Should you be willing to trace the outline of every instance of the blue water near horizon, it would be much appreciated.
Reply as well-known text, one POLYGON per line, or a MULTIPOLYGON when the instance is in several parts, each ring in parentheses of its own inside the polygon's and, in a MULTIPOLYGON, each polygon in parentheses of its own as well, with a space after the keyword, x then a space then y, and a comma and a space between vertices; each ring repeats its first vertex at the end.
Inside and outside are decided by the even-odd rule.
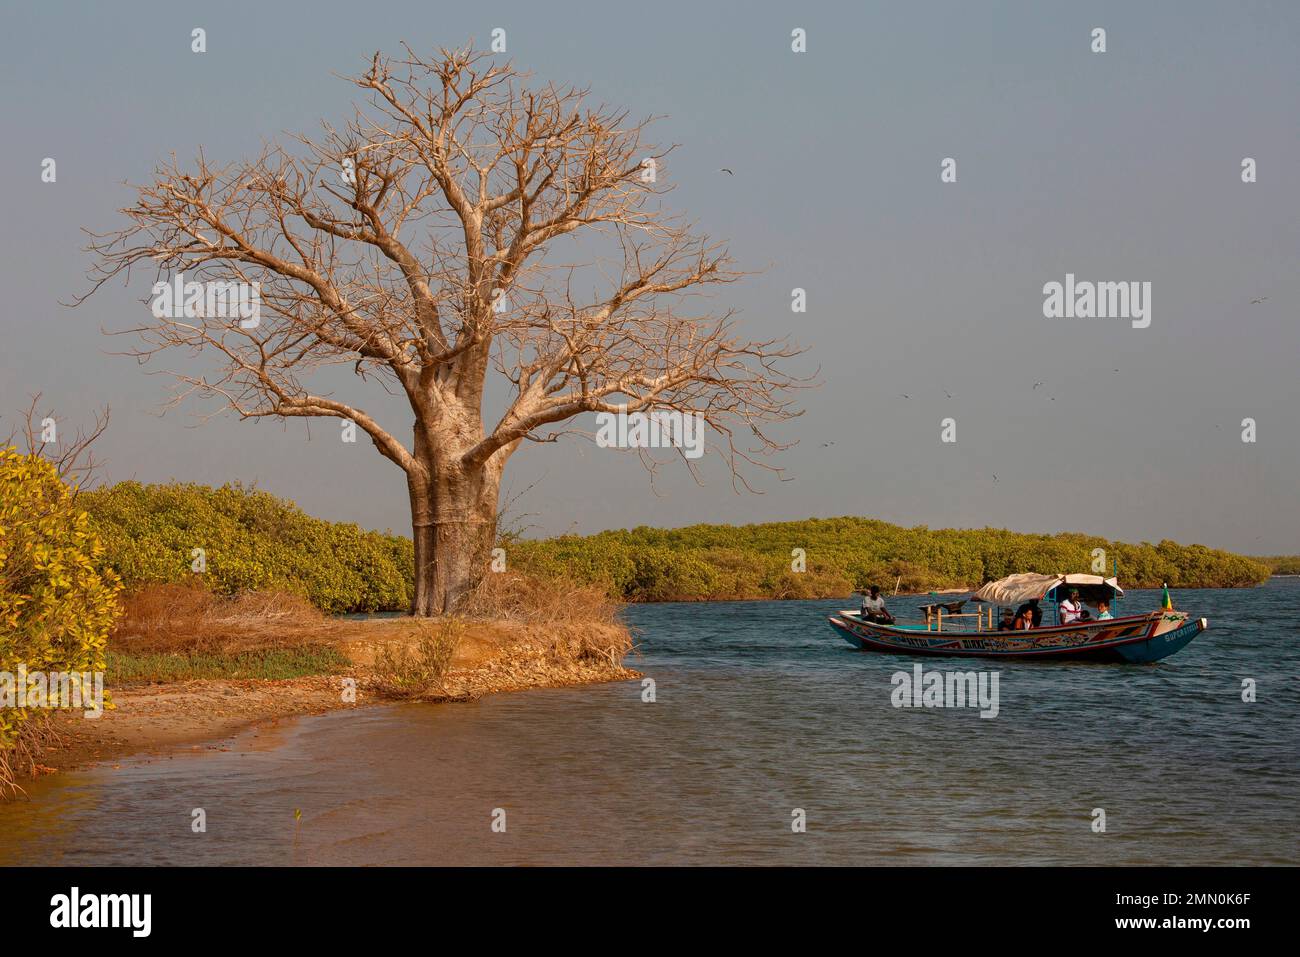
MULTIPOLYGON (((405 705, 337 712, 248 733, 224 751, 131 762, 40 783, 31 802, 0 807, 0 863, 23 863, 35 841, 46 863, 287 864, 843 864, 1294 865, 1300 862, 1300 579, 1275 579, 1257 589, 1175 591, 1176 607, 1210 619, 1210 628, 1178 654, 1152 665, 921 659, 854 651, 824 623, 845 601, 694 603, 630 606, 624 613, 638 631, 638 650, 627 663, 655 681, 652 704, 637 681, 494 696, 469 705, 405 705), (895 709, 891 676, 919 661, 926 670, 999 672, 999 714, 986 720, 974 709, 895 709), (193 807, 207 810, 208 833, 189 831, 193 807), (506 833, 490 830, 496 808, 506 811, 506 833), (1256 701, 1242 701, 1243 679, 1255 681, 1256 701), (796 808, 807 818, 806 833, 791 830, 796 808), (1106 832, 1092 830, 1097 808, 1105 810, 1106 832)), ((1135 591, 1122 608, 1128 614, 1158 606, 1159 592, 1135 591)), ((895 613, 912 611, 919 597, 891 599, 895 613)))

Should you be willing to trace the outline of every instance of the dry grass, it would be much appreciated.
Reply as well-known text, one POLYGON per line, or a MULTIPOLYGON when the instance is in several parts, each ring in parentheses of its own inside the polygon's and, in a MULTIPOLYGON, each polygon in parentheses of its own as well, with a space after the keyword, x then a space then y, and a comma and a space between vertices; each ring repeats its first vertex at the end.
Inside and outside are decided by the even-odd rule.
POLYGON ((626 626, 610 622, 598 624, 568 623, 553 625, 545 629, 531 639, 532 643, 541 647, 547 657, 555 661, 587 661, 616 667, 634 647, 633 636, 626 626))
POLYGON ((190 586, 152 586, 127 598, 125 616, 110 638, 110 681, 172 681, 245 677, 276 679, 321 674, 354 674, 377 696, 398 700, 470 700, 490 693, 527 687, 556 686, 631 676, 620 664, 633 647, 632 633, 617 617, 618 606, 599 589, 507 573, 491 574, 464 602, 457 616, 426 620, 406 617, 343 620, 326 617, 297 596, 255 592, 227 599, 190 586))
POLYGON ((632 632, 618 617, 619 606, 602 587, 577 584, 564 580, 529 576, 516 572, 488 573, 472 592, 463 599, 457 612, 468 619, 517 623, 528 627, 519 630, 510 644, 512 653, 545 659, 556 663, 587 662, 616 667, 634 647, 632 632))
POLYGON ((254 591, 231 597, 218 596, 199 585, 150 585, 125 597, 123 615, 109 637, 109 650, 130 655, 181 653, 210 653, 233 654, 272 647, 285 648, 318 642, 331 621, 303 597, 282 592, 254 591))
POLYGON ((415 624, 419 633, 413 648, 405 642, 384 644, 377 652, 373 669, 375 690, 386 697, 398 699, 420 698, 445 692, 443 681, 455 657, 464 635, 465 625, 463 621, 452 618, 415 624))
POLYGON ((228 678, 284 679, 346 671, 350 663, 332 638, 339 626, 300 596, 275 591, 252 591, 232 597, 217 596, 199 585, 150 585, 125 597, 124 614, 109 636, 106 658, 109 681, 115 684, 143 681, 163 682, 228 678))
MULTIPOLYGON (((355 624, 327 617, 302 596, 276 591, 253 591, 230 597, 215 595, 200 584, 149 585, 125 597, 123 615, 110 636, 109 648, 117 652, 139 654, 211 652, 232 653, 269 647, 283 647, 317 642, 355 624)), ((487 575, 477 587, 463 599, 456 616, 478 621, 504 621, 528 624, 615 624, 619 607, 601 588, 507 572, 487 575)), ((384 622, 412 621, 400 618, 384 622)))
POLYGON ((458 609, 460 615, 474 619, 502 620, 534 624, 581 623, 613 624, 617 620, 618 604, 610 598, 604 589, 594 586, 575 586, 569 581, 528 576, 515 572, 488 573, 477 587, 464 598, 458 609))
MULTIPOLYGON (((339 650, 358 664, 388 676, 383 683, 397 694, 402 686, 414 686, 419 672, 429 672, 430 682, 449 668, 475 668, 506 654, 562 661, 590 661, 615 666, 632 647, 631 634, 617 618, 618 606, 601 589, 510 573, 491 574, 464 600, 457 616, 427 621, 405 617, 359 620, 328 618, 302 597, 281 592, 248 592, 231 598, 215 595, 199 585, 150 585, 128 596, 124 602, 124 614, 110 636, 108 649, 124 679, 145 678, 152 669, 161 681, 181 677, 211 677, 224 666, 234 671, 270 667, 252 660, 257 656, 283 652, 300 657, 327 647, 339 650), (190 659, 178 672, 175 666, 180 657, 190 659), (171 661, 171 666, 160 671, 159 661, 171 661), (121 666, 127 660, 138 666, 127 670, 121 666)), ((283 677, 269 672, 261 677, 283 677)))

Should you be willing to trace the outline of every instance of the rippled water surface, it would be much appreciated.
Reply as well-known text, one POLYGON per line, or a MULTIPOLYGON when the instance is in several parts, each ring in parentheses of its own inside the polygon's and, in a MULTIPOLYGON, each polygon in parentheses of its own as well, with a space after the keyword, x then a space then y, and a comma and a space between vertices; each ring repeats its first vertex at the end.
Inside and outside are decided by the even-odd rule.
MULTIPOLYGON (((823 623, 843 602, 672 604, 630 607, 627 617, 641 629, 641 654, 629 662, 655 681, 655 702, 643 702, 640 682, 497 696, 471 705, 407 705, 331 713, 241 735, 228 750, 185 753, 41 781, 28 802, 0 806, 0 863, 252 864, 835 863, 1297 864, 1300 815, 1300 580, 1280 579, 1254 590, 1177 592, 1177 606, 1211 619, 1211 628, 1179 654, 1150 666, 998 662, 1000 714, 983 720, 974 709, 895 709, 890 678, 914 659, 853 651, 823 623), (206 809, 207 833, 191 832, 192 809, 206 809), (1258 701, 1242 702, 1242 680, 1254 679, 1258 701), (1106 833, 1091 830, 1094 808, 1105 809, 1106 833), (795 808, 806 813, 806 833, 791 831, 795 808), (505 833, 490 827, 497 808, 505 810, 505 833)), ((982 666, 967 659, 925 659, 926 669, 970 670, 982 666)), ((1132 592, 1124 609, 1131 613, 1157 605, 1152 592, 1132 592)), ((898 598, 892 607, 909 611, 915 600, 898 598)))

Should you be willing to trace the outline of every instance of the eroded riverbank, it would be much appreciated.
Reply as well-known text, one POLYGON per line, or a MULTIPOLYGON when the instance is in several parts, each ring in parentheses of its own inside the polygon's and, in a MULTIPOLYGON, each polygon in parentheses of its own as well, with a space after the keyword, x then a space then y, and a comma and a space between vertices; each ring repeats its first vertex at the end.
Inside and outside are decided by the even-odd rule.
MULTIPOLYGON (((411 645, 410 623, 403 620, 373 620, 342 623, 329 637, 355 667, 346 673, 308 676, 281 680, 215 679, 132 684, 109 689, 114 706, 96 719, 87 719, 79 712, 57 715, 54 726, 60 740, 40 753, 35 771, 39 775, 142 754, 163 754, 181 747, 196 750, 223 746, 222 741, 252 726, 289 717, 368 707, 393 700, 374 670, 383 649, 411 645)), ((625 680, 640 676, 620 660, 630 640, 622 624, 530 625, 512 622, 468 622, 464 628, 447 673, 432 687, 409 697, 426 701, 469 701, 493 694, 625 680), (614 653, 599 654, 601 648, 617 649, 614 653)))

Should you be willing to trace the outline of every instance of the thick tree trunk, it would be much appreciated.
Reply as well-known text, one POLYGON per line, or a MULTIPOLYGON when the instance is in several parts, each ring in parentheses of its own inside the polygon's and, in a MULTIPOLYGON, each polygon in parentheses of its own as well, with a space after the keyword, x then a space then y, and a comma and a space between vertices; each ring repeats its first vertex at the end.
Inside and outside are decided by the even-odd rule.
POLYGON ((490 466, 472 473, 457 468, 440 471, 430 462, 431 488, 421 488, 412 483, 410 488, 415 559, 415 578, 412 614, 421 618, 450 613, 464 594, 475 586, 487 569, 495 539, 500 476, 499 470, 490 466))
POLYGON ((430 491, 410 485, 414 551, 414 585, 411 614, 418 617, 430 617, 440 612, 434 601, 433 576, 435 530, 433 524, 433 499, 430 491))

